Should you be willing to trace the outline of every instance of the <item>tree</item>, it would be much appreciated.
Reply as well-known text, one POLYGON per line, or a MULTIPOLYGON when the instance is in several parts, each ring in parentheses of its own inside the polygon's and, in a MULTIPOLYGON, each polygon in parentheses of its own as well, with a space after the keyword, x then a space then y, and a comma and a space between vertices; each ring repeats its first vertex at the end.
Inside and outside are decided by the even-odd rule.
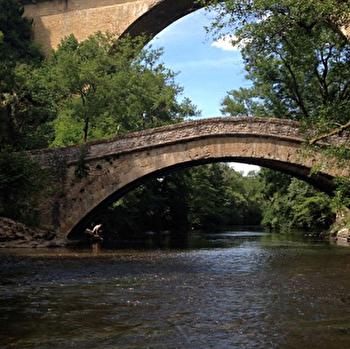
POLYGON ((222 166, 216 163, 199 167, 194 170, 192 174, 193 185, 191 199, 190 220, 194 226, 206 229, 210 228, 214 228, 225 224, 229 213, 234 214, 233 211, 228 212, 230 204, 227 196, 224 170, 222 166))
POLYGON ((5 149, 0 152, 0 200, 3 205, 1 214, 5 216, 28 224, 35 225, 37 211, 35 210, 36 204, 47 188, 49 173, 41 169, 37 164, 30 160, 25 153, 14 153, 9 151, 9 149, 5 149))
POLYGON ((35 99, 35 92, 39 87, 36 86, 34 76, 31 80, 31 86, 29 89, 28 77, 42 63, 44 57, 38 45, 32 42, 32 23, 22 15, 24 10, 17 0, 0 0, 0 118, 1 122, 0 139, 0 144, 1 148, 5 148, 9 145, 16 149, 28 149, 40 145, 44 145, 40 138, 41 132, 37 130, 38 125, 47 119, 42 115, 46 114, 47 110, 43 111, 45 103, 45 99, 35 99))
POLYGON ((32 42, 32 22, 23 16, 24 10, 23 8, 17 0, 0 0, 0 74, 0 92, 11 92, 11 71, 18 62, 26 62, 41 61, 43 57, 38 45, 32 42))
POLYGON ((58 115, 54 123, 56 136, 52 146, 67 145, 114 135, 181 121, 187 116, 192 116, 198 113, 188 99, 178 102, 178 98, 183 89, 174 83, 175 74, 158 62, 162 51, 145 48, 145 38, 125 38, 121 39, 110 33, 97 33, 84 41, 79 43, 73 36, 64 39, 52 56, 49 66, 50 81, 59 92, 58 115))
POLYGON ((297 229, 317 233, 325 231, 329 228, 334 219, 334 214, 332 208, 332 201, 329 196, 317 190, 306 183, 282 173, 267 169, 262 169, 259 174, 260 179, 263 190, 263 215, 262 224, 270 229, 286 231, 293 229, 297 229))
POLYGON ((13 94, 8 94, 6 102, 8 107, 8 114, 11 118, 11 123, 13 131, 12 136, 12 148, 15 150, 28 150, 48 147, 54 136, 52 121, 56 118, 57 112, 56 93, 47 83, 44 72, 44 66, 34 66, 30 64, 19 64, 14 68, 13 94))
POLYGON ((210 2, 221 8, 213 27, 217 34, 223 28, 234 31, 236 39, 232 44, 240 44, 247 74, 247 79, 252 81, 251 90, 231 91, 223 103, 225 113, 233 113, 239 116, 241 98, 255 107, 250 111, 263 115, 298 120, 308 124, 317 124, 321 134, 341 125, 350 126, 347 111, 350 105, 349 79, 350 67, 350 43, 341 28, 344 24, 348 24, 350 19, 350 9, 347 2, 342 0, 310 1, 292 0, 272 1, 255 0, 250 2, 239 0, 228 0, 222 3, 215 1, 210 2), (256 105, 257 100, 260 105, 256 105))
POLYGON ((220 112, 225 115, 236 116, 268 116, 267 113, 254 89, 245 88, 241 88, 238 90, 233 90, 228 92, 226 97, 222 100, 221 104, 223 107, 220 112))
MULTIPOLYGON (((233 32, 232 44, 241 46, 246 72, 246 78, 252 82, 251 88, 230 91, 222 103, 222 112, 226 114, 276 117, 300 121, 302 132, 310 125, 316 126, 316 135, 308 140, 309 144, 315 144, 326 136, 342 132, 350 127, 349 109, 350 105, 350 40, 344 28, 349 27, 350 19, 350 7, 348 1, 340 0, 309 1, 295 0, 254 0, 250 1, 240 0, 227 0, 223 2, 214 0, 208 2, 218 13, 211 29, 215 36, 233 32)), ((286 201, 286 197, 276 192, 265 210, 272 215, 266 220, 272 222, 287 217, 292 209, 286 201)), ((326 155, 339 158, 339 166, 348 166, 349 152, 344 146, 327 150, 326 155)), ((307 196, 305 202, 320 205, 319 210, 323 210, 323 197, 320 201, 316 193, 312 200, 307 196)), ((337 199, 346 197, 340 190, 350 185, 342 185, 336 192, 337 199)), ((304 208, 299 207, 301 212, 307 212, 304 208)), ((288 224, 293 221, 297 226, 295 221, 289 219, 288 224)), ((303 194, 309 195, 309 191, 303 194)))

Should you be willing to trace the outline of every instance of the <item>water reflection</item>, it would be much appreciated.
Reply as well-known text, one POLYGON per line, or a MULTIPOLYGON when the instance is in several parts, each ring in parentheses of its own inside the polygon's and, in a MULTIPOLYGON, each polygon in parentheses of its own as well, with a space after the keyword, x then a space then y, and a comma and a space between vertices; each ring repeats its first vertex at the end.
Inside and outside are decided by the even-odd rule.
POLYGON ((92 248, 92 251, 94 255, 100 254, 99 253, 101 250, 101 242, 95 242, 91 244, 92 248))
POLYGON ((33 250, 0 251, 0 342, 4 347, 33 348, 275 348, 347 348, 350 340, 350 295, 350 250, 324 241, 269 234, 259 231, 223 231, 217 234, 197 232, 186 237, 186 247, 170 248, 170 237, 162 242, 161 248, 145 247, 121 249, 104 243, 81 248, 49 250, 33 250))

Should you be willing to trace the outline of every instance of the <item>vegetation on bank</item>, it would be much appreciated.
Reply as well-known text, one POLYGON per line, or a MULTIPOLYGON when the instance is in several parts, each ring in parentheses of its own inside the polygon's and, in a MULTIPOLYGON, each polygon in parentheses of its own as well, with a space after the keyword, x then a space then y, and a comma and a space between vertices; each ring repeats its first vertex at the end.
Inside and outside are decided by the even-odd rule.
MULTIPOLYGON (((36 173, 40 173, 21 151, 42 148, 70 145, 181 121, 200 113, 190 100, 182 97, 182 88, 176 84, 176 73, 166 68, 161 62, 162 51, 145 46, 145 38, 130 38, 118 39, 113 33, 97 33, 81 43, 72 36, 65 38, 47 60, 38 46, 30 40, 32 33, 31 23, 25 18, 17 0, 0 0, 0 199, 3 203, 2 214, 11 218, 31 223, 35 223, 35 203, 46 183, 36 173)), ((248 79, 252 82, 251 88, 232 91, 223 99, 223 114, 281 117, 300 121, 304 127, 314 123, 318 128, 318 138, 309 141, 315 143, 327 133, 347 129, 349 120, 350 92, 349 76, 350 44, 339 28, 348 21, 348 6, 344 1, 328 0, 321 3, 317 1, 250 1, 229 0, 211 2, 214 7, 219 7, 218 16, 210 31, 221 35, 223 30, 235 35, 234 45, 241 44, 248 79)), ((333 200, 294 178, 266 169, 244 176, 223 164, 213 164, 184 170, 153 179, 128 194, 109 208, 100 218, 117 231, 126 233, 153 230, 186 229, 190 227, 207 228, 239 224, 263 224, 272 229, 299 229, 318 231, 327 229, 333 220, 335 211, 348 204, 346 200, 349 185, 344 179, 333 200)), ((345 149, 334 151, 345 161, 350 157, 345 149)))

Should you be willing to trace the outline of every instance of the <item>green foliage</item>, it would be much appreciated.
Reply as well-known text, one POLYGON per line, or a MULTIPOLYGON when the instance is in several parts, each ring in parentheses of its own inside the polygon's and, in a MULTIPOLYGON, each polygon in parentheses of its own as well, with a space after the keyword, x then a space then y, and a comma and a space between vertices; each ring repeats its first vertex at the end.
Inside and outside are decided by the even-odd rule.
POLYGON ((187 98, 179 102, 182 89, 174 81, 176 74, 164 67, 159 61, 162 51, 144 47, 146 38, 130 38, 118 39, 116 35, 97 33, 83 42, 79 42, 72 36, 65 38, 47 62, 43 60, 43 56, 36 45, 31 42, 31 23, 22 17, 23 10, 15 0, 8 1, 0 0, 0 9, 4 6, 4 11, 0 13, 0 66, 0 114, 2 126, 0 136, 2 148, 9 144, 16 150, 72 145, 84 141, 98 139, 141 129, 182 121, 186 117, 200 114, 187 98))
POLYGON ((32 32, 32 23, 23 16, 23 9, 17 0, 0 0, 0 113, 2 126, 0 136, 1 141, 0 148, 4 148, 8 145, 15 149, 28 149, 47 145, 45 138, 48 131, 47 126, 42 123, 49 119, 46 96, 48 91, 42 93, 41 78, 36 72, 37 67, 42 63, 44 57, 37 44, 31 42, 32 32))
POLYGON ((42 59, 42 55, 37 45, 31 41, 32 33, 32 22, 23 16, 24 10, 18 0, 0 0, 0 31, 2 34, 0 44, 0 61, 3 62, 5 61, 14 63, 19 60, 24 61, 42 59))
POLYGON ((44 123, 49 117, 46 100, 47 90, 43 93, 40 74, 37 74, 37 69, 42 62, 44 57, 40 50, 38 45, 31 41, 32 33, 32 23, 23 16, 23 8, 17 0, 0 0, 0 121, 1 125, 0 132, 0 197, 2 214, 11 218, 31 224, 35 223, 35 206, 47 183, 48 175, 43 171, 23 153, 12 153, 12 151, 33 148, 48 145, 46 139, 49 128, 44 123))
POLYGON ((3 204, 2 211, 2 215, 6 216, 15 220, 30 224, 35 224, 35 207, 40 197, 44 194, 49 178, 48 174, 44 171, 40 169, 38 165, 29 159, 25 153, 13 153, 8 150, 5 150, 0 153, 0 200, 3 204))
POLYGON ((221 110, 222 114, 226 114, 230 116, 268 116, 262 105, 260 100, 257 98, 259 97, 254 89, 240 88, 239 90, 235 90, 229 91, 226 97, 222 100, 222 104, 223 108, 221 110))
POLYGON ((14 70, 14 83, 13 88, 15 92, 11 95, 7 95, 6 101, 7 109, 7 115, 11 123, 13 148, 17 150, 27 149, 26 150, 48 147, 54 136, 53 129, 51 122, 56 116, 55 93, 47 85, 43 69, 26 64, 18 64, 14 70))
POLYGON ((146 38, 129 38, 119 39, 110 33, 98 33, 80 43, 72 36, 65 39, 53 54, 48 66, 49 79, 58 93, 58 115, 54 122, 55 134, 55 139, 51 146, 68 145, 123 133, 181 121, 187 116, 191 116, 198 112, 188 99, 178 102, 178 97, 183 90, 174 83, 175 74, 158 62, 161 55, 161 50, 154 50, 145 48, 146 38))
POLYGON ((261 212, 259 208, 259 198, 254 187, 254 177, 244 177, 230 168, 229 166, 222 164, 214 164, 196 168, 192 170, 192 176, 193 180, 192 184, 191 207, 189 214, 189 219, 193 227, 194 226, 205 228, 213 228, 218 226, 222 226, 250 224, 260 224, 261 212))
POLYGON ((272 229, 286 231, 293 229, 297 229, 315 232, 322 232, 328 230, 334 219, 334 215, 332 207, 332 201, 330 197, 325 194, 318 191, 306 183, 279 172, 273 171, 266 169, 262 169, 259 174, 263 190, 264 201, 262 225, 272 229))
MULTIPOLYGON (((222 113, 232 115, 265 116, 297 120, 301 122, 301 132, 306 130, 310 124, 316 126, 317 136, 309 142, 315 144, 326 135, 341 133, 350 127, 349 113, 350 105, 350 41, 342 30, 350 24, 350 7, 348 1, 340 0, 309 1, 299 0, 257 0, 247 1, 243 0, 207 1, 202 0, 203 4, 216 11, 216 17, 209 29, 216 38, 224 34, 233 34, 233 44, 241 48, 246 72, 246 78, 252 83, 249 88, 230 91, 222 103, 222 113)), ((271 227, 298 227, 308 229, 320 229, 326 226, 330 215, 329 199, 325 199, 321 194, 310 193, 309 190, 297 190, 294 180, 288 184, 289 178, 261 171, 267 191, 268 202, 264 210, 264 222, 271 227), (272 183, 276 184, 279 189, 274 192, 272 183), (319 211, 319 217, 315 214, 317 206, 319 211), (282 180, 280 187, 275 180, 282 180)), ((343 146, 325 149, 326 156, 339 158, 339 167, 348 166, 348 148, 343 146)), ((346 186, 343 182, 337 190, 333 207, 342 207, 348 204, 346 186)), ((319 164, 314 166, 313 174, 320 168, 319 164)))
POLYGON ((350 207, 350 182, 349 178, 341 177, 339 177, 335 179, 336 190, 335 191, 335 196, 333 202, 334 209, 338 212, 350 207))
POLYGON ((239 115, 248 111, 248 115, 256 114, 304 121, 318 125, 320 134, 348 121, 348 112, 350 105, 349 78, 350 74, 350 43, 341 31, 341 25, 349 23, 350 9, 347 2, 338 0, 314 1, 289 0, 275 1, 256 0, 252 1, 227 0, 223 2, 213 1, 209 2, 220 8, 212 28, 218 36, 224 30, 233 30, 236 38, 233 44, 240 44, 247 74, 246 78, 252 82, 252 87, 247 90, 231 91, 223 102, 223 111, 228 114, 239 115))

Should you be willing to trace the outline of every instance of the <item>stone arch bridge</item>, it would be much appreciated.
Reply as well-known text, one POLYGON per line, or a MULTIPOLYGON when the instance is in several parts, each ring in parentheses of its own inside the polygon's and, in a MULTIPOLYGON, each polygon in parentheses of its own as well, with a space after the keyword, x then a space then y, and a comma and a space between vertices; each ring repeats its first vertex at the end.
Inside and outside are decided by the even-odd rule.
MULTIPOLYGON (((119 137, 86 143, 83 150, 78 146, 33 151, 28 154, 42 167, 51 169, 53 176, 50 187, 55 189, 53 196, 43 198, 38 210, 38 218, 44 228, 54 230, 60 238, 83 230, 88 226, 101 209, 105 208, 126 193, 152 177, 161 176, 168 172, 186 167, 213 162, 240 162, 258 165, 290 174, 311 184, 330 195, 334 187, 332 181, 335 176, 347 176, 349 172, 334 165, 331 160, 327 162, 322 152, 305 148, 305 138, 313 136, 311 131, 301 134, 298 123, 280 119, 249 117, 225 117, 185 122, 124 135, 119 137), (82 156, 88 173, 87 177, 79 180, 75 173, 82 156), (318 174, 312 174, 311 169, 316 165, 320 165, 318 174)), ((347 144, 348 135, 332 136, 320 145, 321 147, 331 144, 347 144)))
MULTIPOLYGON (((62 38, 68 36, 73 33, 76 38, 80 41, 85 39, 97 31, 107 31, 115 32, 121 35, 129 34, 133 37, 144 33, 153 36, 180 18, 203 7, 195 0, 19 0, 24 6, 26 17, 33 19, 35 40, 41 43, 47 55, 53 47, 56 49, 62 38)), ((350 27, 345 28, 340 28, 350 39, 350 27)))

